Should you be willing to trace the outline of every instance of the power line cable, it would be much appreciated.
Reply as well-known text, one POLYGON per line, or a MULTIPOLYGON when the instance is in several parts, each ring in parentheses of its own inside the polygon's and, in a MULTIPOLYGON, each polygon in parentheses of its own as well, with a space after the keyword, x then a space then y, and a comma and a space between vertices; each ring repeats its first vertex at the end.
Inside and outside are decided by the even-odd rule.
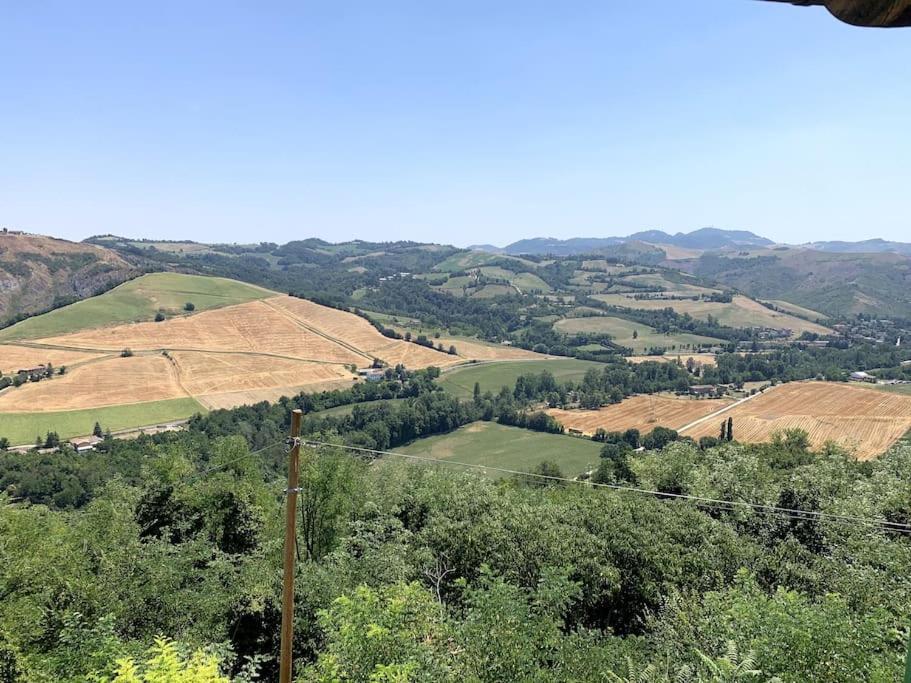
POLYGON ((657 498, 686 500, 707 507, 730 511, 738 509, 746 509, 762 514, 776 515, 804 521, 808 520, 827 521, 855 526, 866 526, 911 535, 911 524, 907 524, 840 514, 806 510, 742 501, 734 501, 677 493, 664 492, 623 485, 593 482, 497 467, 381 450, 313 440, 307 439, 304 444, 322 447, 335 447, 364 454, 383 455, 418 461, 512 475, 613 490, 651 496, 657 498))
POLYGON ((247 452, 243 455, 220 464, 200 471, 192 475, 183 482, 185 483, 191 483, 210 474, 226 468, 251 456, 256 455, 274 447, 285 443, 284 439, 264 446, 256 450, 247 452))

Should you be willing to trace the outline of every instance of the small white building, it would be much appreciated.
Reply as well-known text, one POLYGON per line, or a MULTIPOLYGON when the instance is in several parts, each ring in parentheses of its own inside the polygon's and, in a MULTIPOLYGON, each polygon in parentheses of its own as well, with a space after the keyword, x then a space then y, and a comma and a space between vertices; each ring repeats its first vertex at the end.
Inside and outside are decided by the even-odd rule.
POLYGON ((98 443, 102 442, 102 439, 93 435, 94 436, 82 437, 68 440, 69 442, 78 453, 94 450, 98 443))
POLYGON ((852 372, 850 375, 850 380, 855 381, 875 383, 877 378, 865 372, 859 371, 857 372, 852 372))

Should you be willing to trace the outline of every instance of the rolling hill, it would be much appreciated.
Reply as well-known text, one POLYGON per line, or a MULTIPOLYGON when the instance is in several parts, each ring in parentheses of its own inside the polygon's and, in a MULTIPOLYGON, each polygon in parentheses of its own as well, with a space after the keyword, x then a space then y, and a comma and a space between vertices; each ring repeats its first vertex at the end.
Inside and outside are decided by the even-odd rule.
POLYGON ((456 342, 455 353, 384 336, 369 321, 352 313, 232 280, 174 273, 155 273, 138 278, 101 295, 18 323, 0 333, 0 371, 10 376, 25 368, 66 366, 66 373, 40 371, 42 379, 0 389, 0 432, 16 443, 31 443, 36 435, 52 428, 64 437, 88 433, 96 421, 108 428, 140 427, 156 420, 185 418, 198 411, 275 400, 284 395, 350 386, 359 379, 355 370, 380 363, 412 369, 452 366, 469 360, 545 358, 525 350, 456 342), (193 311, 183 310, 186 302, 194 302, 193 311))
POLYGON ((71 242, 49 237, 0 231, 0 327, 32 315, 102 292, 134 276, 136 272, 128 262, 115 252, 98 246, 71 242))
POLYGON ((751 251, 744 255, 704 254, 697 259, 676 262, 677 266, 698 275, 738 289, 755 298, 782 300, 831 315, 855 314, 862 313, 883 316, 911 317, 911 258, 895 253, 833 253, 799 248, 778 247, 770 250, 751 251))
POLYGON ((515 255, 527 254, 567 256, 592 253, 622 253, 624 245, 628 250, 648 252, 648 247, 661 249, 666 246, 676 247, 684 249, 707 250, 748 247, 762 247, 774 245, 772 241, 748 231, 711 228, 703 228, 687 233, 679 232, 673 235, 660 230, 651 230, 639 232, 626 236, 613 236, 601 238, 572 238, 568 239, 542 238, 525 239, 509 244, 501 249, 490 245, 475 245, 470 249, 515 255))

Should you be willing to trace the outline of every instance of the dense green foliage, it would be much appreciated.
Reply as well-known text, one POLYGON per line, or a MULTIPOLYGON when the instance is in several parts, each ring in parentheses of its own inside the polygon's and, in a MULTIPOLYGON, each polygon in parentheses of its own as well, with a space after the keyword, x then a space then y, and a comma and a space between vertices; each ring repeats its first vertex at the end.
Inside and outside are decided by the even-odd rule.
MULTIPOLYGON (((123 440, 107 438, 96 453, 0 453, 0 683, 100 680, 273 680, 277 677, 286 438, 292 408, 304 410, 303 433, 308 438, 338 445, 303 448, 297 551, 295 651, 299 681, 833 681, 895 681, 900 676, 911 617, 911 537, 848 517, 911 524, 911 443, 903 442, 877 461, 861 464, 832 446, 809 454, 807 434, 792 430, 759 447, 709 437, 697 445, 669 430, 596 434, 597 443, 554 435, 563 428, 537 409, 543 404, 597 407, 635 393, 686 390, 691 384, 833 378, 861 369, 898 373, 903 350, 873 344, 844 349, 789 349, 751 357, 720 353, 717 368, 661 363, 628 364, 616 358, 609 339, 590 338, 610 362, 561 379, 548 372, 520 374, 510 388, 473 390, 468 401, 440 388, 436 370, 414 373, 392 367, 382 382, 196 416, 185 431, 123 440), (522 476, 493 481, 469 472, 404 462, 389 454, 379 464, 340 445, 386 450, 454 431, 479 420, 526 437, 589 444, 602 455, 591 481, 634 492, 555 480, 572 474, 551 456, 522 476), (753 509, 745 503, 841 516, 837 518, 753 509)), ((576 347, 542 319, 561 306, 518 294, 486 300, 460 299, 397 273, 426 272, 459 251, 404 243, 336 245, 309 239, 283 246, 217 247, 189 256, 130 242, 121 248, 146 266, 187 265, 348 306, 356 289, 365 308, 418 317, 432 325, 574 354, 576 347)), ((653 327, 709 333, 687 317, 659 310, 640 321, 653 327)), ((553 288, 566 287, 577 265, 558 261, 534 271, 553 288)), ((709 323, 711 335, 733 341, 750 337, 709 323)))
MULTIPOLYGON (((698 506, 643 495, 570 486, 531 487, 519 481, 492 482, 422 466, 386 464, 380 469, 326 448, 304 453, 296 612, 297 680, 551 680, 631 680, 647 671, 649 680, 670 681, 684 671, 695 681, 740 680, 723 672, 748 668, 762 673, 742 680, 830 681, 893 681, 900 675, 911 602, 906 577, 911 567, 909 538, 859 525, 698 506)), ((160 665, 142 655, 160 634, 218 657, 226 673, 247 681, 252 670, 271 681, 278 644, 282 499, 280 448, 250 456, 242 438, 207 439, 190 432, 111 442, 109 457, 93 461, 102 478, 79 509, 55 512, 33 501, 4 499, 0 511, 0 649, 6 681, 77 681, 91 672, 112 678, 131 661, 139 671, 160 665)), ((911 446, 902 444, 878 462, 859 464, 835 451, 812 456, 783 444, 749 448, 734 443, 705 451, 679 442, 659 451, 631 454, 628 464, 640 486, 703 496, 894 520, 911 520, 911 446)), ((203 668, 210 660, 172 655, 175 666, 203 668)), ((40 478, 39 455, 22 456, 40 478)))

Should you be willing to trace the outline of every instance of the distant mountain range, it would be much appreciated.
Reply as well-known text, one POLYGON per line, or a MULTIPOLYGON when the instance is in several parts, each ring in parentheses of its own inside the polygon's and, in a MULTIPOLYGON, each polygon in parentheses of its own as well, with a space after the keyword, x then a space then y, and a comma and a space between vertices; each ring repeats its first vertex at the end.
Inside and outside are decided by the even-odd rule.
POLYGON ((826 241, 810 243, 803 246, 814 250, 835 253, 895 253, 911 256, 911 244, 884 240, 877 238, 857 242, 835 241, 826 241))
MULTIPOLYGON (((486 244, 469 246, 471 250, 510 255, 543 255, 566 256, 612 250, 620 245, 639 244, 640 248, 646 245, 670 246, 701 251, 727 250, 741 248, 758 248, 775 246, 776 242, 748 231, 704 228, 687 233, 679 232, 673 235, 660 230, 641 231, 625 236, 613 236, 601 238, 572 238, 568 239, 542 238, 523 239, 503 247, 486 244)), ((830 253, 862 254, 893 253, 911 256, 911 243, 889 241, 877 238, 854 242, 840 241, 822 241, 803 244, 801 248, 830 253)))
POLYGON ((624 237, 616 236, 601 238, 574 238, 563 240, 552 238, 535 238, 521 240, 500 248, 489 245, 474 245, 468 248, 475 250, 514 255, 528 254, 535 255, 554 255, 563 256, 584 253, 593 253, 631 243, 641 243, 655 245, 666 245, 689 249, 710 250, 729 248, 762 247, 775 245, 773 241, 748 231, 711 228, 704 228, 688 233, 679 233, 672 235, 660 230, 653 230, 638 232, 624 237))

